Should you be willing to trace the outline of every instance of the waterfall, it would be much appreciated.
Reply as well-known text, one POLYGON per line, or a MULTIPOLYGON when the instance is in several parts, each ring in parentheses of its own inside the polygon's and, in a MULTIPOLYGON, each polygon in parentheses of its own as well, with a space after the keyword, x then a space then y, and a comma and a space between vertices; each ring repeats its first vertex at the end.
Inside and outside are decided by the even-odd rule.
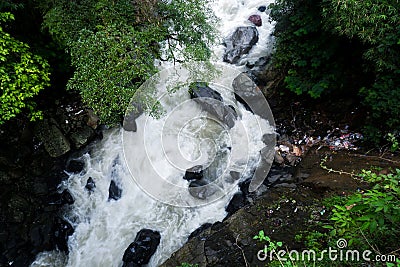
MULTIPOLYGON (((76 202, 64 211, 64 217, 75 229, 68 241, 69 256, 56 251, 40 253, 31 267, 44 266, 121 266, 124 252, 140 230, 146 228, 160 232, 161 240, 156 252, 147 266, 158 266, 185 243, 190 233, 205 223, 213 223, 221 220, 226 216, 225 207, 237 189, 237 181, 229 180, 229 170, 242 171, 243 164, 247 166, 244 176, 249 178, 261 160, 259 152, 265 145, 262 140, 265 133, 272 133, 273 129, 267 121, 247 110, 245 106, 236 102, 232 94, 215 85, 213 89, 219 91, 226 103, 234 103, 238 117, 233 128, 225 128, 208 120, 200 105, 180 104, 190 100, 187 91, 162 100, 167 115, 173 113, 176 117, 164 116, 156 118, 143 114, 136 119, 137 132, 126 132, 122 128, 106 130, 103 139, 90 147, 89 152, 82 156, 85 166, 84 173, 72 174, 61 186, 69 189, 76 202), (211 201, 181 202, 193 198, 180 192, 187 192, 188 182, 184 180, 185 170, 196 165, 212 164, 217 161, 214 173, 222 177, 220 182, 216 183, 223 193, 211 201), (109 199, 109 187, 112 179, 122 191, 121 196, 118 200, 109 199), (157 175, 181 188, 176 192, 153 181, 157 175), (96 188, 91 192, 84 188, 90 176, 94 180, 96 188), (147 186, 153 188, 155 192, 149 192, 147 186), (228 158, 231 164, 223 165, 228 158), (221 168, 228 171, 222 173, 221 168), (167 146, 174 143, 174 147, 167 146)), ((259 14, 263 21, 263 27, 258 27, 259 41, 246 56, 241 59, 241 65, 247 62, 253 63, 260 57, 270 55, 272 44, 271 33, 274 25, 268 22, 268 13, 257 11, 258 7, 267 5, 274 1, 260 0, 216 0, 212 7, 220 20, 219 29, 222 36, 227 36, 239 26, 251 25, 247 18, 253 14, 259 14)), ((215 54, 221 59, 226 47, 219 45, 214 48, 215 54)))

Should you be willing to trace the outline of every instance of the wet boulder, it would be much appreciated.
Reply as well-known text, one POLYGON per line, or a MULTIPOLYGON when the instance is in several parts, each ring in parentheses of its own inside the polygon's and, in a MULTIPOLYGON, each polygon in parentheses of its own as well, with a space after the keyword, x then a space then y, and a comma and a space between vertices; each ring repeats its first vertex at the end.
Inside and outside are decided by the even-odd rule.
POLYGON ((224 43, 226 47, 225 54, 223 58, 224 61, 232 64, 236 64, 242 56, 248 53, 254 45, 258 42, 259 36, 258 32, 256 27, 249 26, 245 27, 239 27, 234 31, 232 35, 225 39, 224 43))
POLYGON ((220 93, 214 90, 206 85, 202 83, 193 83, 190 87, 189 91, 191 98, 195 100, 202 108, 204 110, 217 119, 217 120, 230 128, 233 127, 237 118, 237 114, 235 110, 232 106, 226 105, 223 103, 223 99, 220 93))
POLYGON ((73 234, 74 230, 71 224, 68 222, 62 219, 57 217, 54 222, 53 227, 53 235, 54 241, 60 251, 66 252, 68 254, 69 250, 68 249, 68 238, 73 234))
POLYGON ((85 189, 89 191, 90 192, 94 191, 94 189, 96 186, 94 181, 92 177, 89 177, 87 180, 85 187, 85 189))
POLYGON ((250 78, 245 73, 241 73, 234 79, 232 83, 232 87, 234 90, 235 97, 237 101, 243 104, 245 108, 264 119, 268 120, 271 123, 275 122, 272 116, 272 113, 268 111, 269 106, 262 92, 250 78))
POLYGON ((129 246, 125 251, 123 257, 123 267, 134 266, 142 266, 148 263, 155 252, 160 242, 161 236, 159 232, 148 229, 141 229, 137 234, 134 241, 129 246))
POLYGON ((131 106, 128 107, 128 111, 126 113, 124 117, 123 124, 123 129, 126 131, 136 132, 137 131, 137 127, 136 120, 139 116, 143 114, 144 111, 143 110, 142 106, 139 104, 137 104, 141 102, 139 101, 136 102, 138 103, 132 102, 131 106))
POLYGON ((57 193, 57 194, 50 195, 48 198, 48 204, 53 205, 63 205, 68 204, 70 205, 74 203, 74 199, 68 189, 65 189, 61 194, 57 193))
POLYGON ((69 173, 71 173, 75 174, 79 173, 83 171, 85 165, 83 160, 77 159, 72 159, 67 162, 65 170, 69 173))
POLYGON ((190 168, 186 170, 185 174, 183 178, 184 179, 189 181, 194 180, 199 180, 203 178, 203 168, 201 165, 197 165, 195 166, 190 168))
POLYGON ((52 119, 50 120, 45 119, 37 123, 35 127, 35 135, 44 145, 45 149, 51 157, 59 157, 65 154, 70 151, 71 147, 70 143, 57 124, 57 122, 52 119))
POLYGON ((116 200, 120 199, 122 194, 122 189, 118 186, 114 180, 111 180, 109 188, 109 198, 107 199, 112 200, 110 199, 116 200))
POLYGON ((260 15, 252 15, 247 19, 251 22, 256 26, 258 26, 256 27, 262 26, 262 20, 260 15))
POLYGON ((203 83, 194 83, 190 85, 189 93, 191 98, 191 99, 200 98, 211 98, 221 102, 224 100, 223 99, 220 93, 214 90, 205 84, 203 83))
POLYGON ((79 149, 80 148, 87 144, 95 135, 95 131, 90 127, 86 125, 82 126, 84 127, 80 127, 75 129, 74 130, 69 137, 70 137, 70 139, 75 148, 79 149))
POLYGON ((70 191, 66 189, 62 192, 61 197, 61 199, 63 204, 68 204, 70 205, 74 203, 74 199, 70 192, 68 192, 70 191))

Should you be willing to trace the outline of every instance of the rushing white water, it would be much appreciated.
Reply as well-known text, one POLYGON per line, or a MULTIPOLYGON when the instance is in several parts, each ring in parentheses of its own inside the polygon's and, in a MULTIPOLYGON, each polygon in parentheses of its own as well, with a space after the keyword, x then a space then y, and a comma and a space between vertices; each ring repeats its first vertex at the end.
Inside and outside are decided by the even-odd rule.
MULTIPOLYGON (((73 235, 69 237, 69 255, 66 256, 59 252, 45 252, 38 255, 32 267, 45 266, 121 266, 124 251, 134 239, 139 230, 146 228, 159 231, 161 235, 161 243, 147 266, 158 266, 183 245, 190 233, 206 222, 212 223, 221 220, 226 216, 225 209, 235 190, 227 190, 224 196, 206 205, 195 207, 182 207, 164 204, 142 190, 132 178, 132 174, 150 182, 155 172, 183 187, 187 186, 187 182, 182 179, 185 169, 194 166, 188 165, 176 166, 167 160, 180 157, 202 164, 208 162, 210 155, 214 155, 223 147, 233 147, 229 157, 234 169, 244 161, 251 171, 256 167, 259 159, 259 152, 264 146, 262 139, 263 134, 273 130, 266 121, 249 112, 242 106, 238 104, 239 122, 231 130, 224 130, 206 120, 199 119, 188 124, 168 123, 168 115, 157 119, 144 115, 137 119, 138 132, 129 134, 128 144, 133 148, 126 152, 126 145, 122 141, 122 128, 105 131, 103 140, 94 146, 90 153, 83 156, 85 163, 85 173, 71 175, 62 187, 68 188, 76 201, 65 214, 65 219, 71 223, 75 230, 73 235), (123 191, 120 200, 108 200, 110 180, 115 181, 123 191), (165 152, 165 140, 172 137, 178 138, 179 151, 165 152), (96 184, 95 192, 90 193, 85 189, 86 181, 91 176, 96 184), (247 156, 245 160, 233 152, 238 151, 247 156), (146 156, 139 146, 145 146, 146 156), (207 143, 207 138, 215 140, 211 143, 207 143), (201 140, 195 136, 207 136, 201 140), (151 159, 147 164, 144 158, 151 159), (129 158, 127 166, 125 157, 129 158)), ((213 7, 216 14, 221 20, 219 27, 222 36, 228 36, 236 27, 250 25, 246 18, 253 14, 260 14, 263 20, 263 27, 257 27, 260 35, 259 42, 241 62, 252 61, 269 54, 271 49, 271 34, 273 25, 268 22, 268 13, 256 10, 260 5, 267 5, 274 1, 258 0, 215 0, 213 7)), ((200 118, 204 112, 199 106, 193 105, 187 106, 183 105, 181 109, 182 121, 188 121, 192 117, 200 118)), ((216 46, 214 52, 221 59, 224 50, 224 46, 216 46)), ((223 180, 222 186, 231 185, 233 181, 223 180)), ((180 102, 189 97, 177 94, 180 102)), ((232 96, 223 94, 224 100, 232 100, 232 96)), ((171 100, 170 107, 177 105, 171 100)))

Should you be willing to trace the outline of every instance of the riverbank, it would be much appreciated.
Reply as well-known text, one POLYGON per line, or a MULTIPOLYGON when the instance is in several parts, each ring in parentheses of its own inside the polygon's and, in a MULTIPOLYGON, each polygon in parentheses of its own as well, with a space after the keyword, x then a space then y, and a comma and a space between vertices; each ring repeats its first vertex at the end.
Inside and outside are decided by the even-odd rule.
MULTIPOLYGON (((240 209, 223 221, 208 226, 190 240, 179 250, 172 255, 162 266, 269 266, 267 259, 261 260, 256 256, 269 242, 259 242, 253 238, 261 231, 274 242, 283 242, 283 250, 328 249, 327 239, 329 231, 321 226, 329 224, 332 213, 333 205, 345 200, 346 196, 366 190, 372 186, 355 175, 364 170, 379 170, 382 175, 400 167, 400 155, 389 151, 389 146, 373 149, 367 148, 359 131, 364 114, 361 106, 357 104, 357 100, 351 98, 334 100, 327 103, 310 103, 306 99, 291 95, 283 97, 275 91, 269 95, 279 134, 274 164, 261 190, 263 194, 250 196, 250 200, 240 209)), ((276 266, 282 266, 275 261, 276 266)))

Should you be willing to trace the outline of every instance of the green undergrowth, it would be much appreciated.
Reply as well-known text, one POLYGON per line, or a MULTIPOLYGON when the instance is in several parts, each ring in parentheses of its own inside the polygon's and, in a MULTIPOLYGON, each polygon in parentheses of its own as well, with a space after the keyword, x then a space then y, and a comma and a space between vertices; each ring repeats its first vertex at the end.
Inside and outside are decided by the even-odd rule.
POLYGON ((294 236, 294 240, 303 244, 303 251, 292 250, 279 240, 273 240, 261 230, 253 238, 255 242, 264 244, 264 250, 259 252, 259 256, 265 266, 283 266, 287 267, 310 266, 383 266, 391 267, 400 265, 400 246, 399 242, 400 232, 400 169, 393 169, 387 174, 380 173, 380 168, 374 168, 370 170, 364 170, 356 176, 369 184, 369 189, 357 191, 349 195, 343 196, 333 196, 323 199, 322 203, 329 214, 329 220, 313 221, 307 230, 299 232, 294 236))

